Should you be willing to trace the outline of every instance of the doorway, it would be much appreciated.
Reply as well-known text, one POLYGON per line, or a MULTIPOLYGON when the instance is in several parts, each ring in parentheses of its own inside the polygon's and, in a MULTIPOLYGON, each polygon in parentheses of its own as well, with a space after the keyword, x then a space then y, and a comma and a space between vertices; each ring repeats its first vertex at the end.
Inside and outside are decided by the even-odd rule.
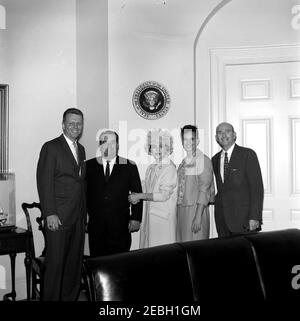
MULTIPOLYGON (((220 49, 211 51, 212 83, 212 103, 211 107, 212 117, 212 137, 214 137, 214 130, 219 122, 226 121, 232 123, 237 133, 237 144, 254 149, 258 156, 262 172, 265 192, 262 230, 265 231, 289 228, 300 228, 300 61, 299 46, 279 46, 277 47, 220 49)), ((212 144, 212 149, 215 154, 218 150, 216 144, 212 144)))

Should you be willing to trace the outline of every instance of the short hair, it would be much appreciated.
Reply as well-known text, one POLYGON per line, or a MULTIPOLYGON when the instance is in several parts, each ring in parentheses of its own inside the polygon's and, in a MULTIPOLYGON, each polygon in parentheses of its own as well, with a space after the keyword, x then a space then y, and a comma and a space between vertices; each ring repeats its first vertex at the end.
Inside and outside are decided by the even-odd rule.
POLYGON ((68 108, 63 114, 63 121, 64 123, 68 114, 74 114, 79 115, 83 118, 82 119, 84 118, 82 111, 76 108, 68 108))
POLYGON ((191 131, 193 135, 197 138, 199 137, 198 128, 196 126, 192 125, 186 125, 181 128, 181 138, 182 142, 184 138, 184 133, 190 131, 191 131))
POLYGON ((173 152, 173 138, 171 134, 166 130, 158 129, 153 129, 155 130, 150 130, 147 135, 147 140, 145 148, 146 152, 150 155, 152 155, 151 148, 152 144, 153 145, 159 146, 160 142, 165 146, 167 146, 169 150, 169 154, 170 156, 173 152))
POLYGON ((110 134, 115 134, 116 139, 116 143, 119 144, 119 135, 117 134, 118 133, 112 130, 106 130, 102 132, 99 137, 99 144, 101 144, 101 142, 100 137, 105 134, 112 133, 110 134))

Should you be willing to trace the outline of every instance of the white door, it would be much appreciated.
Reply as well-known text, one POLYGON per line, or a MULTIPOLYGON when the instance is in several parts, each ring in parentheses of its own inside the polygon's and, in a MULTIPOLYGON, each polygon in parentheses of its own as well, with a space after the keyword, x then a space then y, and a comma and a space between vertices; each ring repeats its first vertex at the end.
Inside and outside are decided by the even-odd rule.
POLYGON ((262 231, 290 228, 300 228, 300 62, 280 62, 278 63, 261 63, 226 65, 225 80, 225 88, 226 120, 234 125, 237 136, 237 143, 255 150, 258 156, 262 170, 265 192, 262 231))

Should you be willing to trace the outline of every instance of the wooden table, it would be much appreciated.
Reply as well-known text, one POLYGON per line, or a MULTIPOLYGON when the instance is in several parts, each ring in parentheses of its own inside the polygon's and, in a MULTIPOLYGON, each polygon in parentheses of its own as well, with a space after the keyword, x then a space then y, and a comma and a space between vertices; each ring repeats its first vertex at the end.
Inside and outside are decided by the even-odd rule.
POLYGON ((22 228, 17 227, 15 228, 2 230, 4 229, 0 228, 0 255, 9 255, 11 262, 11 272, 12 292, 8 293, 3 296, 3 300, 9 300, 10 297, 14 302, 16 297, 15 284, 15 259, 17 253, 25 253, 25 257, 24 261, 26 272, 27 300, 30 300, 30 289, 31 267, 31 260, 32 238, 32 233, 22 228))

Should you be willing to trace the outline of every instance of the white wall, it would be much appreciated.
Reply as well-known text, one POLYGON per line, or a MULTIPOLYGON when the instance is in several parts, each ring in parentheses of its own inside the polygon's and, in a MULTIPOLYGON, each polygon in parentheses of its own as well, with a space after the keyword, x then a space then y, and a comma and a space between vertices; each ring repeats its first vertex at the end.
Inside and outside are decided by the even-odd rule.
MULTIPOLYGON (((75 0, 28 0, 24 1, 16 0, 4 1, 0 0, 0 4, 5 5, 7 16, 7 30, 0 30, 0 72, 4 67, 5 72, 0 74, 0 83, 8 83, 10 87, 10 105, 9 160, 10 170, 16 173, 16 192, 17 226, 25 226, 24 216, 21 210, 21 203, 25 201, 30 202, 38 200, 35 178, 36 166, 40 149, 44 142, 58 136, 61 132, 61 125, 62 113, 67 107, 76 106, 76 35, 75 0)), ((23 260, 24 255, 18 254, 16 262, 16 278, 18 298, 25 296, 25 273, 23 260)), ((0 265, 4 266, 7 272, 6 285, 10 291, 10 265, 8 256, 1 256, 0 265)), ((8 291, 0 289, 0 296, 8 291)))
MULTIPOLYGON (((24 1, 16 0, 0 0, 0 4, 6 6, 7 18, 7 30, 0 30, 0 83, 8 83, 10 87, 10 135, 9 144, 10 170, 16 173, 16 190, 17 226, 25 227, 24 215, 21 210, 21 202, 30 202, 38 200, 35 175, 37 162, 40 149, 43 143, 61 134, 61 124, 63 111, 71 106, 81 108, 85 115, 85 126, 82 141, 86 148, 88 158, 95 156, 95 137, 97 130, 102 127, 108 127, 108 51, 107 0, 28 0, 24 1)), ((19 298, 25 296, 25 273, 23 261, 24 255, 18 255, 16 267, 16 285, 19 298)), ((8 257, 4 256, 0 258, 0 296, 9 291, 1 288, 4 282, 10 290, 10 263, 8 257), (2 273, 4 267, 6 278, 2 273)), ((43 247, 42 237, 38 244, 38 250, 43 247)))
MULTIPOLYGON (((120 121, 127 121, 127 131, 129 135, 133 129, 141 128, 145 130, 156 127, 167 128, 171 130, 188 123, 194 123, 193 94, 193 42, 200 25, 208 13, 219 1, 205 1, 191 0, 184 2, 179 0, 161 1, 146 0, 142 1, 135 0, 129 1, 115 0, 109 2, 109 126, 118 130, 120 121), (143 81, 153 80, 163 84, 170 94, 171 104, 169 112, 162 118, 158 120, 147 120, 140 117, 135 111, 132 104, 132 95, 135 90, 143 81)), ((125 154, 129 150, 129 156, 138 162, 138 158, 130 152, 132 145, 137 142, 133 138, 123 150, 121 144, 119 152, 125 154)), ((144 176, 146 165, 142 164, 139 168, 142 176, 144 176)))
POLYGON ((84 113, 85 119, 84 134, 82 138, 82 142, 86 149, 87 159, 95 157, 97 143, 96 142, 96 134, 100 128, 108 127, 108 113, 109 109, 108 94, 108 15, 107 17, 108 7, 107 0, 76 0, 77 40, 77 103, 84 113))

